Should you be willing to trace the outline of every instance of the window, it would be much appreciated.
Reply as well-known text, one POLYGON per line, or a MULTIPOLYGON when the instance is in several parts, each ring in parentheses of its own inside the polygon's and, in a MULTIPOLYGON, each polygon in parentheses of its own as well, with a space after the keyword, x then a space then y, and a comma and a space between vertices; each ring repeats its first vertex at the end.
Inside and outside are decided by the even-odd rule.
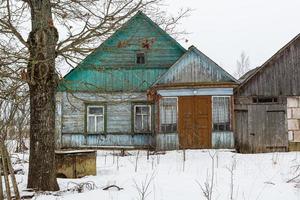
POLYGON ((90 133, 100 133, 104 132, 104 106, 88 106, 87 109, 87 132, 90 133))
POLYGON ((276 103, 278 102, 278 98, 274 97, 254 97, 253 99, 253 103, 276 103))
POLYGON ((139 64, 145 64, 145 54, 142 52, 140 52, 136 54, 136 63, 139 64))
POLYGON ((216 131, 230 131, 231 127, 230 126, 230 97, 213 97, 213 130, 216 131))
POLYGON ((162 98, 162 99, 160 102, 160 131, 163 132, 167 133, 170 132, 176 132, 177 130, 177 98, 162 98))
POLYGON ((135 105, 134 108, 134 131, 137 132, 150 132, 151 130, 151 106, 149 105, 135 105))

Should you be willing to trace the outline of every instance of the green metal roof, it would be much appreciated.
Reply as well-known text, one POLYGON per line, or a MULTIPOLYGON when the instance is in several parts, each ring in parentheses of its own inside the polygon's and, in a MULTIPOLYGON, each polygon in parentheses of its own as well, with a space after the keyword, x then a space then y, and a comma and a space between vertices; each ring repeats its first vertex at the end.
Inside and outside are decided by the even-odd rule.
POLYGON ((142 12, 139 12, 127 22, 109 38, 103 43, 92 53, 88 56, 74 69, 63 78, 58 87, 58 91, 82 91, 93 92, 126 91, 145 91, 183 55, 187 51, 179 44, 142 12), (136 52, 145 52, 146 64, 136 64, 136 52))

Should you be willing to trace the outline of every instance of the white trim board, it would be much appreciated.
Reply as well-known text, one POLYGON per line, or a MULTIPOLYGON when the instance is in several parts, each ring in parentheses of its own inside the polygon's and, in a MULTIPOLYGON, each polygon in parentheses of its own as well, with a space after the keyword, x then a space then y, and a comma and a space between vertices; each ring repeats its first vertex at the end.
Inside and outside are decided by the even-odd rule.
POLYGON ((157 93, 162 96, 164 97, 168 97, 185 96, 195 96, 218 95, 233 95, 233 88, 199 88, 197 89, 178 89, 162 90, 158 90, 157 93))

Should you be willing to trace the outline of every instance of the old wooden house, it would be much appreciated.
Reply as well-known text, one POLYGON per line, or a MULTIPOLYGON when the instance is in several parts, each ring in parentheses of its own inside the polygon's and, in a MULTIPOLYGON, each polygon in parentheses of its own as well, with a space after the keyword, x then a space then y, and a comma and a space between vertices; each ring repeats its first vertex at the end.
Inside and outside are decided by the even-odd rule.
POLYGON ((57 143, 60 148, 104 147, 173 149, 184 148, 209 148, 216 147, 233 148, 233 89, 237 84, 236 80, 209 58, 194 47, 185 49, 142 12, 139 12, 81 62, 78 66, 68 73, 60 83, 57 94, 56 115, 56 123, 57 143))
POLYGON ((242 152, 264 152, 275 151, 300 150, 300 33, 261 66, 250 71, 241 78, 241 83, 235 92, 235 108, 236 130, 236 145, 238 150, 242 152))

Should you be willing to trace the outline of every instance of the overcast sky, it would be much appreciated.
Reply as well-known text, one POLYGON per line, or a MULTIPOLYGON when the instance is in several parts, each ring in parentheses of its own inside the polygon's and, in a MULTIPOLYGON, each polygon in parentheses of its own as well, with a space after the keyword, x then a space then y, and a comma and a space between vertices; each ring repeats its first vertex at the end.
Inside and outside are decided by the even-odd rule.
POLYGON ((180 43, 186 48, 193 45, 219 64, 230 73, 234 73, 236 66, 236 61, 243 50, 250 57, 250 64, 252 68, 259 66, 263 63, 300 32, 300 0, 167 0, 170 5, 169 12, 174 13, 183 7, 190 7, 194 10, 189 17, 183 20, 179 27, 191 33, 185 36, 188 42, 181 41, 180 43))

